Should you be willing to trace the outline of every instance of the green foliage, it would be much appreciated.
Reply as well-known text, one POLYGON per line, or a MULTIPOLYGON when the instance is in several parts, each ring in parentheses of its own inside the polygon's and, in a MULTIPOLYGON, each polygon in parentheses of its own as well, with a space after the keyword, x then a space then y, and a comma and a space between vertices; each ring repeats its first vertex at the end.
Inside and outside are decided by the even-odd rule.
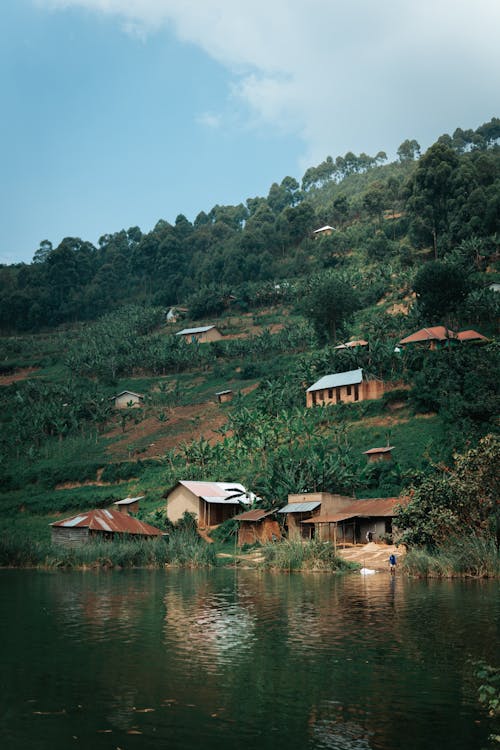
POLYGON ((500 575, 500 559, 496 545, 492 539, 486 539, 481 536, 474 535, 466 537, 451 538, 438 549, 431 550, 417 547, 411 549, 403 559, 402 567, 404 571, 415 577, 424 578, 451 578, 458 577, 495 578, 500 575))
POLYGON ((334 272, 326 272, 310 279, 309 284, 304 290, 300 304, 300 308, 303 313, 311 322, 321 343, 329 341, 336 342, 337 332, 343 321, 355 311, 359 304, 352 284, 348 279, 334 272))
POLYGON ((354 563, 350 563, 336 556, 331 543, 317 540, 305 541, 282 540, 282 541, 263 545, 262 549, 265 559, 265 566, 272 569, 293 571, 306 570, 317 570, 341 572, 357 569, 358 565, 354 563))
POLYGON ((228 519, 211 531, 210 536, 215 542, 224 543, 234 540, 238 533, 239 527, 239 522, 236 517, 228 519))
POLYGON ((475 663, 475 677, 480 683, 478 687, 478 699, 491 717, 500 717, 500 668, 490 665, 483 661, 475 663))

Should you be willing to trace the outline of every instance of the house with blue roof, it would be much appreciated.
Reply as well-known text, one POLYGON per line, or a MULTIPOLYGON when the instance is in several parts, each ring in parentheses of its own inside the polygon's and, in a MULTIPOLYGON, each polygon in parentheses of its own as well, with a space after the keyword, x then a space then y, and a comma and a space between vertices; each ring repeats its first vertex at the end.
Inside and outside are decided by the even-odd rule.
POLYGON ((377 379, 367 379, 363 374, 363 369, 358 369, 323 376, 306 390, 306 407, 318 405, 345 403, 355 403, 361 401, 380 398, 388 388, 384 381, 377 379))

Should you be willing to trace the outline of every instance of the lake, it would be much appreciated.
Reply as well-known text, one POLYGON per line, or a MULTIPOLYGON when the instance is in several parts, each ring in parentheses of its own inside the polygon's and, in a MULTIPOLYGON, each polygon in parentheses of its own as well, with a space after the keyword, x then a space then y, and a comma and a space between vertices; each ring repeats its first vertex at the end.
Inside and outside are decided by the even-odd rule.
POLYGON ((500 604, 497 581, 414 581, 381 573, 374 576, 315 574, 280 574, 223 569, 195 570, 84 572, 0 571, 1 653, 1 747, 7 750, 64 750, 80 748, 120 750, 174 749, 331 748, 338 750, 448 750, 476 750, 488 746, 487 737, 495 728, 478 702, 471 661, 483 658, 492 664, 498 663, 500 604))

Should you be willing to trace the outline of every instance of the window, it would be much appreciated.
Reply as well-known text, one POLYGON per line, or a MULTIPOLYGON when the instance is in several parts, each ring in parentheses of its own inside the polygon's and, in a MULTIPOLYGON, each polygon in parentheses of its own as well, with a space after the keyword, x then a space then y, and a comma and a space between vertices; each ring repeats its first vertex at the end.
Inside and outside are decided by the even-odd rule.
POLYGON ((351 387, 349 384, 346 389, 347 396, 350 396, 351 394, 351 387))
POLYGON ((333 389, 328 389, 328 398, 331 399, 333 398, 333 389))
POLYGON ((357 383, 354 387, 354 400, 357 401, 359 400, 359 386, 357 383))

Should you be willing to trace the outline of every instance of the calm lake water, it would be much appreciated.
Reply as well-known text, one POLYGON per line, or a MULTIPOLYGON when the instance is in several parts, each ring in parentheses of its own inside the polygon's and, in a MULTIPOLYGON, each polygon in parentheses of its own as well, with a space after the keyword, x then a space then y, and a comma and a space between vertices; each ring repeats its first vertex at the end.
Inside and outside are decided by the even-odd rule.
POLYGON ((0 747, 6 750, 147 749, 330 748, 338 750, 403 749, 475 750, 488 746, 487 735, 495 729, 478 702, 469 660, 484 658, 494 664, 498 659, 500 601, 496 582, 413 582, 383 573, 367 578, 355 575, 337 577, 325 574, 293 575, 222 570, 218 571, 174 571, 60 572, 0 571, 1 653, 1 706, 0 747))

